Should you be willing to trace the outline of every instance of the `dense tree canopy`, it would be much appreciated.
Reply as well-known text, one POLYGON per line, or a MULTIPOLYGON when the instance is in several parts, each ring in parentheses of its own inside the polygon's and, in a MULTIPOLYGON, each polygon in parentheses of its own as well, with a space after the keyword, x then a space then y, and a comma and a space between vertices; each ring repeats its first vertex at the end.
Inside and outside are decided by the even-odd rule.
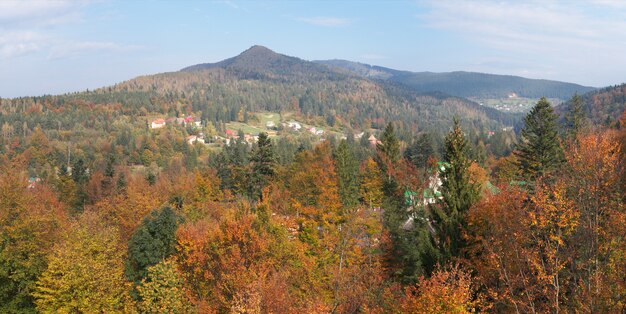
MULTIPOLYGON (((73 312, 223 313, 228 312, 280 313, 533 312, 625 312, 626 216, 623 212, 626 115, 617 116, 622 88, 582 96, 582 111, 573 106, 567 120, 558 120, 547 100, 541 99, 521 124, 510 115, 497 113, 465 100, 441 95, 419 95, 401 86, 381 84, 342 73, 289 60, 296 74, 290 74, 280 61, 269 70, 246 57, 230 67, 212 67, 138 78, 112 87, 84 93, 0 100, 0 313, 73 312), (559 122, 572 121, 562 148, 559 122), (579 127, 581 114, 592 114, 587 127, 579 127), (463 121, 449 118, 457 113, 463 121)), ((269 54, 268 65, 277 60, 269 54)))

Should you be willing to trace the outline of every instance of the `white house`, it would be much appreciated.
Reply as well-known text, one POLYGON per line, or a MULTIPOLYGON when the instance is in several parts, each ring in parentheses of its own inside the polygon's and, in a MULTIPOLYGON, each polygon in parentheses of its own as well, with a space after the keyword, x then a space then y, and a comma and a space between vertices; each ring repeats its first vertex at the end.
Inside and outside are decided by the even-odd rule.
POLYGON ((161 118, 160 118, 153 121, 152 120, 151 127, 153 129, 155 129, 164 127, 166 124, 165 120, 161 118))
POLYGON ((194 135, 191 135, 187 137, 187 142, 191 145, 195 143, 197 140, 198 142, 198 137, 194 135))
POLYGON ((288 122, 287 126, 290 128, 291 128, 298 131, 299 130, 302 128, 301 124, 297 122, 293 121, 289 122, 288 122))

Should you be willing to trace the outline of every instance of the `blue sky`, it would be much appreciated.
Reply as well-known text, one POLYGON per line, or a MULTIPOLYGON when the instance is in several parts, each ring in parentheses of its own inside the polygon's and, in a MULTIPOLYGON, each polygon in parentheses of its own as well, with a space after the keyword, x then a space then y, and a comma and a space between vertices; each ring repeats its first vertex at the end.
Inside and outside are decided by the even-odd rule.
POLYGON ((0 5, 0 97, 30 96, 80 91, 109 85, 141 75, 172 71, 197 63, 214 62, 234 56, 255 44, 263 45, 277 52, 309 60, 338 58, 405 70, 438 72, 462 70, 559 80, 600 87, 626 82, 626 1, 599 0, 581 1, 347 1, 157 1, 73 0, 25 1, 1 0, 0 5))

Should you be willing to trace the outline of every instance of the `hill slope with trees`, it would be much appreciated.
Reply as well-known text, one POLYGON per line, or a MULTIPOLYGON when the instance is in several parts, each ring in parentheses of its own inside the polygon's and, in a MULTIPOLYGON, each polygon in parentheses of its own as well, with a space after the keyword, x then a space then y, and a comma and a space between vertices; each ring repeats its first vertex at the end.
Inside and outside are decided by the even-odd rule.
MULTIPOLYGON (((594 125, 607 125, 617 122, 621 114, 626 108, 626 84, 619 85, 608 87, 587 93, 579 95, 583 104, 582 109, 584 113, 591 121, 594 125)), ((569 100, 556 108, 559 113, 564 114, 572 104, 572 100, 569 100)))
POLYGON ((363 77, 400 83, 417 92, 432 92, 437 91, 460 97, 481 98, 505 98, 513 92, 520 97, 533 98, 545 97, 549 98, 568 99, 575 93, 583 94, 596 88, 570 83, 538 79, 529 79, 521 77, 508 75, 500 75, 460 71, 440 73, 428 72, 416 72, 402 71, 343 60, 325 60, 315 62, 347 70, 355 74, 363 77))

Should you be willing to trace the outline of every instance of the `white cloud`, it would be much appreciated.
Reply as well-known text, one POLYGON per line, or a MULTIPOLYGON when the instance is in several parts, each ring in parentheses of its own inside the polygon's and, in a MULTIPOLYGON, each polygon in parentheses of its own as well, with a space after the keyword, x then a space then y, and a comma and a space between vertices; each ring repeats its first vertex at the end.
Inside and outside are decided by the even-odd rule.
POLYGON ((41 48, 41 38, 38 33, 27 31, 19 31, 17 32, 8 32, 0 33, 0 59, 4 59, 16 57, 40 50, 41 48))
POLYGON ((434 2, 431 7, 432 11, 423 18, 433 27, 451 30, 471 35, 479 40, 502 47, 510 46, 516 48, 522 46, 542 45, 548 49, 552 46, 566 45, 587 48, 597 48, 605 41, 614 36, 618 36, 626 39, 626 35, 623 31, 626 26, 626 21, 617 19, 614 20, 591 16, 576 6, 562 5, 555 5, 550 2, 539 2, 535 3, 521 2, 507 2, 474 1, 470 2, 434 2))
POLYGON ((77 40, 56 35, 55 29, 63 25, 84 23, 82 10, 88 5, 94 2, 93 0, 28 0, 24 1, 10 0, 0 0, 0 59, 9 59, 35 53, 41 53, 51 59, 70 57, 79 55, 83 53, 108 52, 125 52, 141 48, 141 46, 131 45, 124 45, 112 42, 77 40))
POLYGON ((352 23, 351 19, 335 17, 323 17, 320 16, 316 17, 301 17, 296 19, 299 21, 304 22, 312 25, 328 27, 335 27, 344 26, 348 25, 352 23))
MULTIPOLYGON (((576 67, 579 71, 587 66, 591 70, 591 64, 609 69, 616 66, 626 69, 626 61, 621 58, 626 52, 626 19, 624 19, 626 6, 623 1, 597 0, 593 2, 550 1, 427 1, 428 13, 416 16, 429 27, 454 32, 471 42, 478 43, 511 59, 520 58, 526 59, 530 66, 532 62, 554 65, 552 69, 536 74, 541 75, 563 76, 568 70, 563 69, 576 67), (595 57, 606 62, 615 61, 612 65, 603 65, 590 60, 595 57)), ((516 70, 529 72, 536 73, 526 67, 516 70)))
POLYGON ((4 0, 0 2, 0 27, 5 29, 29 27, 39 27, 63 24, 74 21, 81 21, 80 9, 89 3, 85 0, 29 0, 25 1, 11 0, 4 0))

